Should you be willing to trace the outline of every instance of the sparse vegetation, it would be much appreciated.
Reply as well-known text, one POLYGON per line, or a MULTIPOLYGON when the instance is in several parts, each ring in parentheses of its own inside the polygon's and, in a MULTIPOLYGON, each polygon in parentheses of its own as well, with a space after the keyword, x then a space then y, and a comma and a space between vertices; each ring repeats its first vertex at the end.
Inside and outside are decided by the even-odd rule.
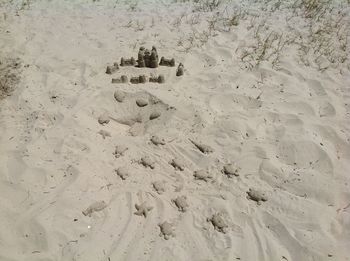
POLYGON ((350 55, 349 43, 350 31, 350 8, 349 1, 342 0, 336 3, 329 0, 271 0, 251 2, 249 8, 243 4, 236 5, 230 1, 208 0, 177 0, 174 2, 192 4, 192 13, 176 18, 173 23, 175 27, 186 33, 181 35, 177 42, 180 51, 189 52, 194 48, 201 48, 219 32, 230 32, 242 25, 239 29, 246 33, 246 41, 249 45, 240 45, 236 51, 241 62, 249 69, 258 66, 263 62, 271 63, 273 69, 279 69, 280 62, 283 56, 291 50, 296 60, 306 66, 311 66, 321 71, 329 68, 338 69, 345 68, 350 69, 349 59, 350 55))
POLYGON ((271 61, 273 68, 277 69, 280 59, 281 54, 286 45, 290 43, 291 41, 281 33, 275 32, 276 31, 271 31, 266 34, 260 33, 259 26, 255 34, 255 42, 251 47, 244 48, 240 58, 242 62, 246 63, 248 67, 246 68, 251 68, 260 65, 264 61, 271 61))
POLYGON ((14 88, 19 81, 19 72, 20 64, 18 60, 12 59, 0 59, 0 100, 10 95, 14 89, 14 88))
POLYGON ((211 12, 215 10, 222 4, 222 0, 194 0, 195 5, 195 9, 196 11, 207 12, 211 12))
POLYGON ((203 13, 197 12, 198 10, 192 13, 187 15, 183 14, 179 17, 174 20, 173 24, 178 30, 182 24, 181 30, 182 34, 180 38, 177 42, 177 46, 179 47, 179 51, 189 52, 194 48, 200 48, 204 46, 210 39, 218 35, 218 32, 229 32, 235 27, 239 25, 239 21, 244 18, 245 13, 240 10, 241 9, 236 9, 228 11, 226 7, 224 10, 216 12, 210 12, 210 11, 203 13), (187 34, 183 34, 184 28, 188 27, 187 34))
MULTIPOLYGON (((302 62, 306 65, 314 64, 319 70, 324 70, 330 67, 337 68, 343 67, 348 60, 350 53, 348 42, 349 42, 350 32, 349 14, 346 10, 345 6, 336 6, 327 0, 300 0, 295 2, 294 8, 294 12, 304 17, 306 25, 306 30, 305 37, 298 37, 297 43, 299 47, 299 55, 302 62)), ((344 3, 349 9, 349 3, 344 3)))

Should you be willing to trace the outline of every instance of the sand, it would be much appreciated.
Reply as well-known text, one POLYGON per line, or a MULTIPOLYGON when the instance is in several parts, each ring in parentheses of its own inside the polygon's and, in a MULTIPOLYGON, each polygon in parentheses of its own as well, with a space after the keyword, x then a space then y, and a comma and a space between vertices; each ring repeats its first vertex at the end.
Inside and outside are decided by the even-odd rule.
MULTIPOLYGON (((350 260, 350 121, 349 62, 339 60, 349 55, 349 49, 332 46, 336 60, 331 64, 326 53, 316 59, 312 51, 304 55, 294 47, 285 48, 266 37, 271 28, 289 37, 292 33, 307 34, 307 28, 293 10, 254 2, 226 3, 212 10, 204 10, 203 6, 159 1, 120 2, 112 1, 29 1, 25 6, 19 1, 0 2, 0 55, 21 60, 20 80, 11 93, 0 100, 0 261, 106 260, 188 260, 297 261, 350 260), (106 67, 123 58, 137 57, 139 47, 151 48, 155 44, 160 57, 175 58, 176 67, 141 68, 121 67, 112 75, 106 74, 106 67), (140 75, 164 74, 165 83, 148 82, 144 84, 112 83, 112 79, 126 74, 129 78, 140 75), (273 46, 264 53, 247 55, 261 39, 273 46), (231 13, 240 15, 224 22, 214 20, 231 13), (175 76, 178 63, 184 64, 184 76, 175 76), (257 62, 257 58, 267 54, 272 58, 257 62)), ((345 4, 341 9, 346 12, 350 6, 345 4)), ((308 47, 324 50, 320 47, 303 44, 308 47)), ((346 15, 341 23, 349 24, 346 15)))

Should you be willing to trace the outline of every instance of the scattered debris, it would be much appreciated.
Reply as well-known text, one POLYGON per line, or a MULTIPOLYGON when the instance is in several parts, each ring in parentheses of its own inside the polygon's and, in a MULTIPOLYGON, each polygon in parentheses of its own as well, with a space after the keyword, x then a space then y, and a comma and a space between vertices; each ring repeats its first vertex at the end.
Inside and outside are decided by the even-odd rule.
POLYGON ((181 159, 175 158, 170 162, 168 163, 171 165, 177 170, 183 171, 185 169, 185 165, 181 159))
POLYGON ((135 66, 136 64, 136 60, 132 57, 129 59, 121 58, 121 60, 120 65, 123 66, 135 66))
POLYGON ((112 82, 113 84, 115 83, 119 83, 117 84, 122 83, 128 83, 128 77, 125 75, 123 75, 119 78, 112 78, 112 82))
POLYGON ((100 134, 103 138, 104 139, 107 137, 111 137, 111 136, 110 132, 109 132, 105 130, 101 130, 97 133, 100 134))
POLYGON ((206 182, 210 179, 212 179, 213 178, 210 173, 206 170, 205 170, 201 169, 203 170, 198 170, 194 172, 194 175, 195 179, 202 180, 204 180, 206 182))
POLYGON ((247 193, 248 196, 246 197, 249 199, 257 202, 258 205, 260 205, 262 201, 263 202, 267 201, 267 196, 263 192, 253 189, 250 188, 248 192, 247 193))
POLYGON ((157 146, 160 145, 164 145, 166 144, 164 139, 158 137, 158 136, 155 135, 150 138, 152 139, 150 139, 153 144, 157 146))
POLYGON ((229 177, 230 179, 233 176, 239 176, 239 172, 238 174, 239 168, 237 167, 233 164, 227 164, 223 166, 222 173, 223 173, 229 177))
POLYGON ((211 222, 215 229, 220 232, 224 233, 228 232, 227 231, 228 226, 220 213, 217 213, 212 216, 212 217, 207 219, 208 222, 211 222))
POLYGON ((166 59, 165 57, 161 57, 161 59, 159 65, 162 66, 167 66, 174 67, 175 65, 175 60, 174 58, 170 59, 166 59))
POLYGON ((170 239, 170 237, 175 237, 174 229, 172 224, 166 221, 160 224, 157 225, 160 227, 160 236, 163 236, 165 240, 166 240, 170 239))
POLYGON ((125 180, 128 176, 129 178, 129 172, 127 168, 128 167, 119 167, 119 168, 115 170, 116 174, 123 180, 125 180))
POLYGON ((116 63, 115 63, 111 66, 107 66, 106 70, 106 74, 112 74, 118 70, 119 68, 118 64, 116 63))
POLYGON ((148 206, 147 202, 143 202, 141 205, 135 204, 135 207, 137 211, 133 213, 136 215, 143 216, 146 218, 147 218, 148 214, 148 212, 152 210, 153 208, 152 206, 148 206))
POLYGON ((148 167, 152 169, 156 168, 155 167, 155 161, 148 156, 145 156, 141 158, 139 163, 143 165, 144 167, 148 167))
POLYGON ((184 73, 184 66, 181 62, 178 66, 176 73, 176 76, 182 76, 184 73))
POLYGON ((50 98, 52 102, 56 101, 54 100, 58 98, 58 95, 53 94, 53 96, 52 94, 50 98))
POLYGON ((156 191, 159 194, 163 194, 165 191, 165 182, 163 181, 156 181, 152 183, 153 187, 156 191))
POLYGON ((171 201, 176 205, 179 210, 179 211, 184 212, 186 212, 188 207, 189 207, 189 206, 187 202, 187 197, 185 196, 180 196, 175 199, 171 201))
POLYGON ((114 93, 114 99, 115 97, 116 101, 121 102, 123 102, 125 98, 126 95, 125 92, 118 90, 117 89, 114 93))
POLYGON ((113 154, 116 158, 118 158, 124 155, 124 154, 128 149, 128 147, 124 145, 117 145, 115 148, 115 150, 113 154))
POLYGON ((86 216, 91 216, 92 213, 95 212, 101 211, 108 206, 107 205, 102 199, 102 201, 98 201, 90 205, 86 210, 82 211, 82 213, 86 216))
POLYGON ((106 114, 101 115, 98 119, 98 123, 102 125, 108 124, 110 121, 110 119, 108 115, 106 114))
POLYGON ((202 144, 194 141, 190 139, 189 139, 202 153, 207 154, 214 152, 214 149, 212 148, 208 145, 202 144))

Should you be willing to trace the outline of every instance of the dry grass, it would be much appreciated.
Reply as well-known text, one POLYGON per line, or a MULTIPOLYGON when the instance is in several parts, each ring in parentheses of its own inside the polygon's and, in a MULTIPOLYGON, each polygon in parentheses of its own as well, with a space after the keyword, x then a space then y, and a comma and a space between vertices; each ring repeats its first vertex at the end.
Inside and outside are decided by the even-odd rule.
POLYGON ((350 31, 349 14, 339 8, 332 7, 329 1, 313 0, 303 0, 301 6, 299 7, 307 22, 307 37, 302 38, 299 42, 300 48, 300 57, 309 57, 318 69, 322 71, 330 67, 335 68, 341 68, 348 60, 350 55, 349 42, 350 31))
POLYGON ((341 70, 345 68, 349 69, 349 61, 350 53, 349 44, 350 28, 349 1, 340 1, 338 4, 328 0, 293 0, 287 1, 275 0, 267 0, 265 5, 261 6, 257 16, 253 16, 251 24, 247 27, 248 31, 252 29, 251 40, 252 44, 239 50, 241 61, 245 64, 248 69, 260 65, 262 61, 267 61, 271 62, 273 68, 278 69, 278 64, 281 56, 289 49, 296 49, 298 54, 299 61, 306 66, 311 66, 321 71, 331 68, 341 70), (276 26, 270 21, 274 21, 275 17, 285 17, 285 24, 276 26))
POLYGON ((220 5, 221 5, 223 1, 221 0, 194 0, 195 6, 195 11, 204 12, 212 12, 217 9, 218 9, 220 5))
POLYGON ((273 31, 268 32, 267 34, 258 32, 257 30, 255 38, 255 43, 249 47, 244 48, 242 53, 240 57, 241 61, 246 64, 246 67, 251 69, 251 68, 259 66, 263 61, 270 61, 274 69, 279 69, 279 63, 282 52, 283 53, 284 49, 292 40, 288 39, 284 34, 273 31))
POLYGON ((18 60, 12 59, 0 59, 0 100, 8 96, 10 96, 18 82, 19 82, 19 72, 20 64, 18 60))

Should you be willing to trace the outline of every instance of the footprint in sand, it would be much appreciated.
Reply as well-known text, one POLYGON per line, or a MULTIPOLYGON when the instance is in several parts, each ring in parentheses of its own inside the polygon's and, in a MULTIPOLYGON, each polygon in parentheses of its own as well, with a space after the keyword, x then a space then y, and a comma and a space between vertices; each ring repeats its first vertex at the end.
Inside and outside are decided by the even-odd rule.
POLYGON ((109 132, 105 130, 101 130, 97 133, 101 135, 104 140, 106 137, 111 137, 111 136, 110 132, 109 132))
POLYGON ((186 212, 189 206, 187 202, 187 197, 185 196, 181 196, 177 197, 178 198, 172 200, 172 201, 176 206, 180 212, 186 212))
POLYGON ((166 181, 156 181, 152 183, 153 187, 157 193, 161 195, 162 194, 164 193, 166 189, 165 182, 166 181))
POLYGON ((208 170, 204 170, 202 169, 203 170, 198 170, 194 172, 193 176, 198 180, 202 180, 206 182, 212 179, 213 178, 211 174, 210 174, 208 170))
POLYGON ((124 155, 124 154, 128 149, 129 148, 125 145, 117 145, 115 148, 115 150, 113 154, 116 158, 118 158, 124 155))
POLYGON ((207 154, 214 152, 214 149, 208 145, 198 142, 194 141, 190 139, 191 143, 193 143, 197 149, 199 149, 202 153, 207 154))
POLYGON ((163 236, 165 240, 169 240, 171 237, 175 237, 175 233, 174 231, 173 224, 170 223, 166 221, 165 222, 158 224, 158 225, 160 229, 160 236, 163 236))
POLYGON ((107 207, 107 203, 106 205, 105 201, 99 201, 92 203, 88 208, 81 212, 86 216, 91 216, 92 213, 101 211, 107 207))
POLYGON ((181 171, 184 171, 185 167, 185 165, 183 161, 184 160, 178 159, 180 158, 176 158, 172 159, 169 163, 170 165, 174 167, 174 169, 181 171))
POLYGON ((259 190, 253 189, 250 188, 248 192, 247 193, 247 198, 254 201, 259 205, 263 202, 267 201, 268 199, 265 193, 259 190))
POLYGON ((327 94, 324 87, 322 85, 320 81, 316 80, 310 80, 312 79, 308 80, 307 81, 308 87, 310 88, 315 95, 319 96, 323 96, 327 95, 327 94))
POLYGON ((119 168, 115 170, 116 174, 123 180, 126 180, 129 176, 129 172, 127 167, 119 167, 119 168))
POLYGON ((140 164, 147 168, 149 168, 154 169, 155 167, 155 161, 151 158, 149 156, 145 156, 143 157, 139 160, 139 162, 140 164))
POLYGON ((146 219, 148 215, 148 213, 154 208, 151 206, 149 206, 147 202, 143 202, 141 205, 135 204, 135 207, 137 211, 134 213, 135 215, 144 216, 146 219))
POLYGON ((319 106, 319 116, 322 117, 331 117, 336 115, 336 111, 333 105, 328 102, 324 101, 326 102, 321 102, 321 104, 319 106))
POLYGON ((154 135, 155 136, 152 136, 150 140, 153 144, 157 146, 160 145, 164 145, 166 144, 164 139, 154 135))
POLYGON ((234 176, 239 176, 239 170, 241 169, 234 164, 226 164, 223 166, 222 173, 225 174, 227 177, 232 178, 234 176))
POLYGON ((221 213, 217 213, 213 215, 212 216, 212 217, 207 219, 208 222, 212 222, 211 223, 214 227, 214 229, 220 232, 225 233, 227 232, 228 226, 224 219, 222 214, 221 213))

